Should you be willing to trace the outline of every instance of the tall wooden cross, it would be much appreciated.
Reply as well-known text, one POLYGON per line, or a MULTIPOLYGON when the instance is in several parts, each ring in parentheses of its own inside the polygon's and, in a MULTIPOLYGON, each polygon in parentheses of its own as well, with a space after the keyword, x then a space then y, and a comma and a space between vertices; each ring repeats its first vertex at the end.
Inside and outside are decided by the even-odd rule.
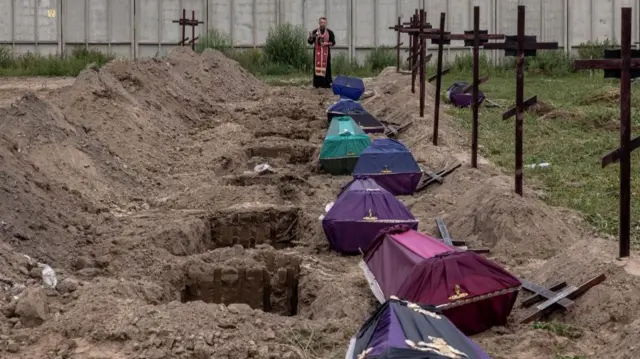
MULTIPOLYGON (((465 36, 472 35, 472 38, 465 37, 465 46, 473 45, 473 81, 471 85, 473 99, 472 108, 472 149, 471 164, 473 168, 477 168, 478 146, 478 134, 479 122, 478 118, 479 98, 479 85, 487 81, 488 77, 481 79, 479 77, 479 48, 485 44, 491 39, 504 39, 504 35, 500 34, 488 34, 488 30, 480 30, 480 6, 474 6, 474 23, 472 31, 465 31, 465 36)), ((470 89, 466 88, 462 92, 466 92, 470 89)))
POLYGON ((423 42, 419 37, 420 32, 431 31, 431 25, 426 20, 426 12, 416 9, 414 14, 411 18, 409 22, 402 23, 388 28, 398 32, 399 33, 407 33, 409 36, 409 48, 408 50, 410 54, 407 59, 409 63, 410 70, 412 77, 412 93, 415 93, 416 80, 420 74, 420 66, 424 67, 424 64, 430 60, 432 54, 425 55, 423 60, 421 61, 422 46, 423 42), (421 21, 421 13, 424 13, 423 21, 421 21))
POLYGON ((631 78, 640 77, 640 51, 631 49, 632 27, 632 8, 624 6, 621 10, 621 48, 614 50, 606 50, 604 55, 610 59, 576 60, 572 63, 575 70, 587 70, 600 69, 605 70, 605 77, 615 77, 620 79, 620 147, 604 156, 602 160, 602 168, 619 161, 620 165, 619 186, 620 184, 619 207, 619 258, 625 258, 630 256, 631 244, 630 236, 631 226, 630 218, 631 208, 631 152, 640 147, 640 136, 631 140, 631 114, 630 110, 631 96, 631 78))
MULTIPOLYGON (((411 46, 410 44, 411 53, 410 57, 412 80, 412 93, 415 93, 415 90, 416 76, 421 84, 421 94, 424 94, 425 90, 422 79, 425 77, 425 64, 432 56, 426 54, 426 45, 424 40, 419 35, 423 33, 434 31, 426 20, 426 11, 416 9, 415 13, 410 23, 405 23, 399 27, 398 25, 389 28, 404 33, 408 33, 410 36, 411 46)), ((424 101, 421 101, 421 117, 424 117, 424 101)))
POLYGON ((505 56, 516 56, 516 103, 515 107, 503 113, 503 120, 508 119, 515 115, 516 120, 515 129, 515 192, 522 196, 523 194, 523 127, 524 113, 528 108, 537 103, 537 97, 535 96, 524 101, 524 57, 536 56, 536 50, 547 50, 558 49, 558 42, 548 42, 540 43, 536 42, 536 36, 529 36, 525 35, 525 5, 518 6, 517 31, 517 35, 513 36, 505 36, 505 43, 488 43, 484 45, 484 49, 500 49, 505 51, 505 56))
POLYGON ((439 31, 421 35, 423 37, 431 39, 433 43, 438 45, 438 60, 436 73, 429 78, 429 82, 436 80, 436 94, 434 110, 434 117, 433 144, 437 146, 438 138, 439 116, 441 81, 441 77, 449 72, 451 69, 442 69, 442 63, 443 45, 449 45, 452 40, 463 40, 466 46, 473 46, 474 64, 474 69, 473 82, 469 88, 462 89, 464 93, 473 90, 474 101, 473 104, 473 122, 472 145, 472 166, 477 168, 478 108, 478 85, 488 80, 489 78, 479 79, 479 47, 491 40, 505 39, 503 34, 488 34, 488 30, 479 30, 479 18, 480 12, 479 6, 474 6, 474 30, 467 31, 463 34, 452 34, 444 31, 445 17, 444 13, 441 14, 440 28, 439 31))
POLYGON ((198 41, 199 36, 195 36, 195 29, 199 24, 203 24, 203 21, 198 21, 195 16, 195 11, 192 11, 192 18, 188 19, 186 16, 186 9, 183 9, 181 18, 177 20, 173 20, 172 23, 177 23, 181 27, 182 37, 179 45, 184 46, 190 44, 193 50, 195 51, 195 43, 197 39, 198 41), (186 26, 190 26, 192 31, 192 37, 186 37, 186 26))

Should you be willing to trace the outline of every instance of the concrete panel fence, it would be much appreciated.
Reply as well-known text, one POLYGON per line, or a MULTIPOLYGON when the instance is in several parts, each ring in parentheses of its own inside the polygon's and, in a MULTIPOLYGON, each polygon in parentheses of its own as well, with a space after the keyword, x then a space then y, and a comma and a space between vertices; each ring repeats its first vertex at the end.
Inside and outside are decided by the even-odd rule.
MULTIPOLYGON (((447 31, 461 32, 472 28, 473 5, 481 6, 481 27, 492 32, 516 34, 516 6, 527 5, 527 33, 537 35, 539 41, 557 41, 562 49, 568 51, 589 40, 620 39, 620 7, 629 6, 634 8, 633 41, 638 41, 640 26, 640 0, 0 0, 0 46, 8 46, 17 53, 59 54, 74 46, 87 46, 130 58, 142 58, 166 54, 180 40, 180 27, 171 21, 179 19, 183 8, 195 12, 197 19, 205 22, 195 30, 199 36, 212 27, 229 34, 235 47, 242 48, 262 47, 269 29, 283 23, 300 24, 310 31, 316 27, 318 18, 323 15, 328 18, 329 26, 336 34, 337 51, 361 60, 373 47, 395 45, 396 35, 387 27, 395 25, 398 15, 406 20, 417 7, 426 6, 430 23, 438 21, 440 12, 447 12, 447 31)), ((453 42, 448 49, 448 57, 465 51, 461 42, 453 42)))

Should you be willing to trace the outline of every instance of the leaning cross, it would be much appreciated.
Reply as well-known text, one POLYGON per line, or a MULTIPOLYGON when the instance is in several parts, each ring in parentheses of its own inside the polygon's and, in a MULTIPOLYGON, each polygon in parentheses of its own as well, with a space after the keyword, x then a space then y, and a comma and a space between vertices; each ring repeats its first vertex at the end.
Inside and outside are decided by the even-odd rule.
POLYGON ((531 106, 537 102, 536 96, 524 101, 524 57, 536 56, 536 50, 547 50, 558 49, 558 42, 544 42, 540 43, 536 42, 536 36, 525 36, 525 5, 518 6, 517 35, 513 36, 505 36, 505 43, 488 43, 484 45, 484 49, 500 49, 505 51, 505 56, 516 56, 516 107, 503 113, 503 119, 505 120, 515 115, 516 120, 515 131, 515 189, 516 193, 522 196, 523 192, 523 122, 524 112, 531 106))
POLYGON ((600 69, 605 70, 605 77, 615 77, 620 79, 620 147, 604 156, 602 160, 602 168, 614 162, 620 162, 620 174, 619 178, 620 184, 619 221, 619 258, 625 258, 630 256, 630 238, 631 224, 630 220, 631 204, 631 152, 640 147, 640 136, 631 140, 631 115, 630 111, 631 83, 631 78, 640 77, 637 71, 640 67, 640 50, 631 50, 632 8, 624 6, 621 11, 621 48, 616 50, 605 50, 605 57, 612 57, 608 59, 584 60, 576 60, 573 64, 574 69, 582 70, 589 69, 600 69))

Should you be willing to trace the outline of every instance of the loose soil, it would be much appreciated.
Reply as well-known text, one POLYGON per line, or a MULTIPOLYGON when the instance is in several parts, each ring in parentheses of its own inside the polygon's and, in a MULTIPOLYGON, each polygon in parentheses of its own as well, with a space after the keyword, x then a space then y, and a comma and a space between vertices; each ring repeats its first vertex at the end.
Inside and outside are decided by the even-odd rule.
MULTIPOLYGON (((46 96, 31 90, 0 110, 0 237, 0 354, 4 358, 342 358, 350 337, 373 310, 375 302, 355 259, 330 252, 318 218, 349 178, 329 176, 318 171, 317 155, 327 127, 325 110, 335 97, 328 92, 309 88, 271 88, 219 53, 211 50, 199 56, 186 49, 177 49, 165 59, 111 62, 101 69, 87 68, 70 85, 47 90, 46 96), (52 265, 59 281, 55 290, 43 287, 39 262, 52 265), (257 174, 253 167, 268 162, 274 172, 257 174)), ((494 358, 553 358, 567 356, 632 358, 640 338, 640 306, 634 295, 640 291, 640 261, 615 261, 616 243, 596 237, 575 213, 543 204, 528 187, 524 198, 512 194, 512 180, 483 158, 479 170, 468 167, 467 140, 443 113, 439 147, 430 145, 431 117, 417 118, 417 96, 411 93, 407 77, 388 69, 366 84, 375 94, 364 103, 374 115, 396 122, 414 121, 414 126, 401 137, 422 165, 436 170, 460 160, 464 165, 447 178, 445 183, 412 197, 401 197, 420 221, 420 230, 436 234, 434 217, 443 216, 453 237, 492 249, 491 257, 518 275, 544 284, 564 279, 575 285, 603 271, 608 279, 578 300, 572 313, 555 313, 550 320, 574 326, 580 334, 568 338, 560 333, 517 324, 529 311, 515 308, 509 327, 496 328, 473 338, 494 358)))

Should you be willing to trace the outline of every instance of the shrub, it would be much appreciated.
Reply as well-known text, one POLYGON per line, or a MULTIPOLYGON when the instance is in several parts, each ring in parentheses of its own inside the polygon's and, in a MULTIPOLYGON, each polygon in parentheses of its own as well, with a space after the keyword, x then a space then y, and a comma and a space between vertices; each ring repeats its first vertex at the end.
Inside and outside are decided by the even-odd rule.
POLYGON ((200 53, 209 48, 217 50, 222 52, 228 54, 232 47, 232 42, 230 36, 227 34, 214 28, 210 30, 196 42, 196 47, 195 45, 196 52, 200 53))
POLYGON ((373 72, 377 73, 389 66, 395 66, 397 61, 396 53, 391 47, 381 46, 382 47, 377 47, 370 50, 365 59, 365 66, 373 72))
POLYGON ((560 76, 566 75, 574 72, 572 65, 572 57, 563 50, 556 50, 552 51, 538 51, 536 57, 530 57, 525 59, 525 68, 529 71, 538 73, 542 73, 547 75, 560 76))
POLYGON ((578 58, 583 59, 594 59, 603 58, 605 49, 615 48, 619 46, 617 42, 613 40, 605 39, 603 42, 597 39, 594 41, 589 41, 585 43, 580 43, 578 50, 578 58))
POLYGON ((302 26, 285 23, 269 30, 264 47, 264 53, 267 62, 297 70, 304 71, 311 68, 311 57, 308 50, 307 37, 307 33, 302 26))

